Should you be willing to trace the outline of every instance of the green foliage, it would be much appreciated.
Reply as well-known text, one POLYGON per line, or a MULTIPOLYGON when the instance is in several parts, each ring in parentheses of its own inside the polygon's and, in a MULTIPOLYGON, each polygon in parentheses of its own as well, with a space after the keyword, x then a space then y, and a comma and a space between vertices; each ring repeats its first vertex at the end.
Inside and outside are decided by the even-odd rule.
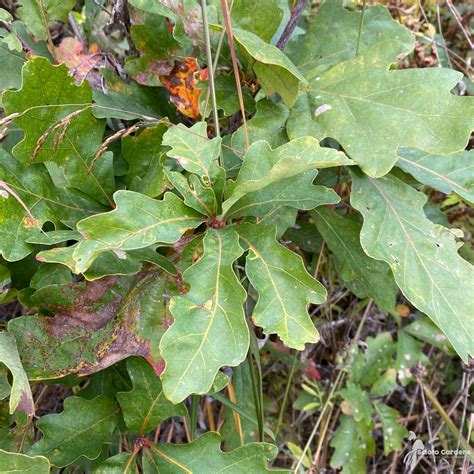
POLYGON ((325 0, 315 15, 308 7, 285 48, 278 39, 299 10, 279 0, 235 0, 230 13, 237 57, 229 46, 220 2, 209 2, 204 12, 195 0, 111 2, 26 0, 0 11, 0 81, 2 114, 0 134, 0 304, 18 300, 24 309, 0 325, 0 471, 44 472, 64 468, 71 472, 273 472, 268 463, 284 464, 271 440, 311 466, 314 454, 296 446, 293 429, 282 426, 295 372, 304 371, 303 389, 294 406, 311 413, 319 412, 328 432, 335 430, 327 456, 332 467, 351 473, 365 472, 367 458, 383 447, 384 457, 401 448, 407 433, 389 399, 394 390, 415 381, 420 365, 430 364, 423 344, 466 363, 474 354, 474 273, 471 264, 459 255, 461 233, 450 225, 443 210, 452 205, 462 220, 474 201, 473 151, 464 150, 474 128, 474 98, 455 92, 462 75, 450 68, 409 68, 414 46, 413 34, 393 19, 385 7, 344 8, 342 0, 325 0), (347 348, 345 342, 353 327, 350 315, 364 312, 363 321, 373 312, 390 327, 347 348), (49 383, 69 388, 63 409, 32 419, 49 383), (320 337, 338 346, 326 361, 342 377, 321 376, 309 354, 320 337), (57 45, 72 32, 79 37, 78 64, 57 64, 57 45), (332 396, 341 401, 338 425, 330 424, 322 407, 333 406, 332 396), (332 318, 340 310, 348 331, 326 335, 321 327, 340 324, 332 318), (209 83, 211 58, 206 55, 206 35, 216 65, 214 83, 209 83), (281 362, 292 365, 287 382, 278 379, 281 362), (198 110, 193 118, 179 114, 176 103, 198 110), (269 375, 278 395, 276 402, 267 395, 269 375), (187 59, 198 65, 199 73, 181 68, 187 59), (88 72, 77 75, 84 62, 97 60, 88 72), (212 399, 224 406, 216 420, 212 399), (239 78, 230 73, 234 60, 240 68, 239 78), (440 206, 439 192, 451 195, 440 206), (242 89, 243 111, 235 79, 242 89))

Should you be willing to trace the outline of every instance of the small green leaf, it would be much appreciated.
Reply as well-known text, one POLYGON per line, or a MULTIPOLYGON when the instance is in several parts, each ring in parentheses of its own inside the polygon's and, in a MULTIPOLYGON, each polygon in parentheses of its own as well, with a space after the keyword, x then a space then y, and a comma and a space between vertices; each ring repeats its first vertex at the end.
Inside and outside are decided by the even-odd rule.
MULTIPOLYGON (((396 368, 398 372, 398 378, 401 384, 405 386, 411 381, 415 379, 410 369, 418 363, 425 365, 429 363, 429 360, 422 351, 423 345, 420 341, 409 335, 406 329, 414 326, 409 325, 402 331, 398 331, 397 336, 397 355, 396 368)), ((427 318, 424 318, 426 322, 433 326, 427 318)), ((419 328, 416 332, 420 334, 419 328)), ((443 335, 445 342, 447 338, 443 335)), ((450 351, 453 352, 451 347, 449 346, 450 351)), ((418 324, 416 322, 412 324, 418 324)))
POLYGON ((144 464, 144 471, 148 473, 173 473, 178 472, 215 474, 223 472, 230 474, 240 474, 244 472, 255 474, 274 472, 289 474, 291 471, 269 469, 266 464, 277 455, 277 448, 269 443, 250 443, 229 452, 223 452, 220 448, 221 439, 218 433, 209 432, 202 435, 194 442, 182 445, 168 444, 153 445, 145 449, 143 460, 144 464))
POLYGON ((404 426, 397 423, 397 419, 401 416, 398 412, 381 402, 375 402, 375 408, 378 415, 379 415, 383 430, 384 448, 384 456, 388 456, 393 450, 401 450, 403 445, 403 441, 408 435, 408 431, 404 426))
POLYGON ((397 288, 390 271, 390 267, 386 264, 368 257, 360 245, 360 235, 361 225, 351 219, 342 216, 324 207, 321 207, 312 211, 313 220, 317 228, 335 257, 337 262, 340 276, 349 289, 360 298, 370 296, 384 312, 394 311, 397 288))
POLYGON ((183 416, 187 413, 185 406, 181 403, 177 405, 173 404, 165 398, 160 381, 153 369, 144 359, 132 357, 127 360, 127 369, 134 388, 128 392, 121 392, 117 393, 117 400, 121 408, 127 427, 132 433, 144 435, 155 428, 164 420, 173 416, 183 416))
POLYGON ((471 296, 474 292, 474 268, 460 257, 454 235, 446 228, 432 224, 425 216, 423 209, 427 199, 425 195, 418 192, 392 175, 376 180, 354 172, 351 204, 363 214, 364 222, 361 233, 361 244, 367 254, 372 257, 389 263, 396 281, 406 298, 421 311, 429 316, 448 338, 459 355, 466 362, 470 354, 474 356, 474 340, 471 335, 474 324, 474 300, 471 296))
POLYGON ((370 395, 373 397, 382 397, 387 395, 394 390, 397 386, 397 371, 394 367, 390 367, 375 381, 370 389, 370 395))
POLYGON ((332 468, 342 468, 343 474, 358 474, 366 472, 366 457, 375 453, 375 442, 372 435, 373 423, 365 420, 357 422, 352 416, 340 415, 340 424, 335 434, 330 443, 331 447, 335 448, 334 452, 331 458, 330 464, 332 468))
POLYGON ((255 324, 263 328, 264 332, 268 334, 276 333, 287 346, 300 350, 304 349, 305 344, 311 342, 317 342, 319 335, 308 314, 308 307, 310 303, 317 304, 324 303, 326 296, 326 289, 306 271, 301 257, 278 243, 275 239, 275 228, 270 226, 243 224, 236 228, 243 243, 249 252, 246 261, 246 273, 252 285, 258 293, 259 297, 252 316, 255 324))
POLYGON ((132 453, 122 452, 111 457, 102 462, 98 465, 93 467, 92 474, 138 474, 138 468, 136 463, 136 459, 132 461, 131 460, 132 453))
POLYGON ((11 51, 22 52, 23 48, 21 43, 17 36, 17 34, 13 31, 3 36, 2 42, 6 44, 11 51))
POLYGON ((88 400, 72 396, 65 398, 63 412, 59 414, 44 415, 36 424, 43 434, 43 438, 29 449, 28 454, 33 455, 39 455, 47 457, 54 466, 61 467, 71 464, 82 456, 92 460, 97 458, 102 450, 102 444, 111 442, 112 434, 116 426, 117 406, 115 402, 104 396, 100 396, 92 400, 88 400))
POLYGON ((49 474, 51 467, 47 458, 42 456, 31 457, 23 454, 4 451, 0 449, 0 472, 5 473, 16 473, 49 474))
POLYGON ((254 33, 237 28, 233 28, 235 40, 240 44, 244 51, 250 55, 254 61, 253 68, 264 89, 267 96, 269 96, 276 92, 280 95, 287 106, 291 107, 295 102, 300 84, 307 84, 306 80, 295 66, 286 55, 275 46, 267 43, 254 33))
POLYGON ((369 398, 368 393, 357 385, 349 381, 344 389, 341 390, 341 395, 344 399, 344 401, 341 405, 341 409, 345 415, 352 416, 357 422, 362 421, 366 422, 372 418, 373 410, 372 405, 369 398))
POLYGON ((224 170, 218 165, 218 159, 220 152, 221 138, 216 137, 211 140, 207 136, 207 124, 204 122, 198 122, 190 128, 188 128, 181 124, 172 127, 163 135, 163 145, 171 147, 171 151, 167 152, 167 156, 173 159, 186 170, 199 176, 205 186, 213 187, 216 195, 219 196, 223 186, 225 177, 224 170))
POLYGON ((190 292, 172 299, 170 309, 175 321, 161 339, 160 348, 166 367, 162 377, 163 386, 166 397, 174 403, 180 402, 192 393, 204 394, 209 391, 219 369, 224 366, 237 366, 244 360, 249 346, 249 333, 243 310, 245 292, 232 268, 234 261, 242 255, 243 251, 239 244, 236 232, 231 227, 220 230, 209 229, 204 239, 204 253, 200 260, 184 272, 183 279, 190 287, 190 292))
POLYGON ((7 45, 0 41, 0 63, 2 66, 0 73, 0 90, 13 89, 17 89, 21 87, 21 70, 26 60, 24 53, 10 50, 7 45))
POLYGON ((145 248, 156 243, 172 243, 177 241, 186 230, 197 227, 203 222, 203 218, 194 210, 188 207, 175 195, 171 193, 166 193, 161 201, 155 200, 136 192, 119 190, 113 195, 117 208, 107 213, 99 214, 78 222, 77 229, 84 237, 75 250, 73 257, 76 262, 76 270, 81 273, 88 269, 96 257, 107 250, 120 251, 125 251, 145 248))
POLYGON ((17 410, 21 411, 28 415, 34 414, 34 403, 27 376, 21 362, 17 346, 14 335, 6 332, 0 332, 0 362, 6 365, 11 372, 13 377, 13 384, 11 388, 9 407, 10 415, 17 410))
POLYGON ((397 165, 405 171, 413 176, 420 182, 446 194, 454 192, 473 204, 474 202, 474 151, 465 151, 448 155, 433 155, 413 148, 400 150, 397 165))

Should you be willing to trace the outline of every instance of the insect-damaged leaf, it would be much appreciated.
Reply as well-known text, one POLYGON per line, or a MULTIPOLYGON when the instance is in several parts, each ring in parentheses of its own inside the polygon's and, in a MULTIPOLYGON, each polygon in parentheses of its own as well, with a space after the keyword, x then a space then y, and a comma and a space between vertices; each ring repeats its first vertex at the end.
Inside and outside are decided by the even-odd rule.
POLYGON ((313 220, 318 230, 336 259, 340 276, 349 289, 360 298, 368 296, 374 299, 380 309, 388 312, 395 310, 395 300, 397 288, 389 267, 386 263, 368 257, 360 245, 360 233, 361 225, 326 208, 321 207, 312 211, 313 220))
POLYGON ((52 222, 56 224, 62 222, 74 222, 102 209, 102 206, 67 189, 60 189, 55 186, 43 164, 37 164, 26 166, 21 164, 4 150, 0 148, 0 178, 2 182, 0 200, 1 204, 0 213, 2 219, 0 225, 0 252, 7 261, 15 261, 20 260, 32 252, 34 246, 27 242, 43 235, 42 228, 45 222, 52 222))
POLYGON ((148 446, 145 450, 143 459, 145 473, 173 473, 177 472, 217 474, 223 472, 231 474, 240 474, 245 471, 254 474, 262 474, 270 472, 278 472, 284 474, 289 474, 290 471, 269 469, 266 464, 277 455, 277 448, 269 443, 250 443, 229 452, 223 452, 220 448, 221 439, 218 433, 209 432, 202 435, 195 441, 186 445, 164 444, 148 446))
POLYGON ((6 332, 0 332, 0 362, 7 366, 11 372, 13 377, 13 384, 11 388, 9 405, 10 413, 19 410, 31 416, 34 412, 34 404, 32 395, 27 376, 21 362, 18 351, 14 335, 6 332))
POLYGON ((161 83, 170 91, 171 95, 170 100, 178 109, 185 116, 195 119, 200 116, 199 103, 199 98, 204 89, 196 86, 197 82, 207 80, 207 69, 200 69, 195 58, 186 58, 182 61, 176 61, 171 71, 165 75, 159 75, 161 83))
POLYGON ((22 71, 23 82, 21 90, 4 92, 3 99, 6 114, 20 113, 15 122, 24 130, 25 138, 14 147, 13 154, 21 163, 42 162, 53 162, 57 167, 58 174, 64 174, 66 185, 78 189, 104 204, 111 204, 111 195, 115 185, 112 166, 113 156, 108 151, 96 163, 93 169, 89 169, 97 151, 101 146, 105 122, 94 118, 90 108, 92 97, 90 86, 85 82, 76 87, 65 65, 53 66, 46 58, 38 57, 27 62, 22 71))
POLYGON ((249 346, 249 333, 243 310, 245 292, 232 268, 233 262, 242 255, 243 251, 238 242, 238 236, 232 227, 220 230, 209 229, 204 239, 204 253, 200 260, 184 272, 183 277, 190 290, 186 295, 173 298, 170 305, 170 309, 175 321, 162 338, 160 347, 166 367, 162 377, 163 386, 166 397, 174 403, 180 402, 192 393, 207 393, 210 389, 218 371, 223 366, 236 366, 244 360, 249 346))
POLYGON ((380 177, 387 173, 398 160, 397 150, 401 147, 416 147, 434 154, 446 154, 464 150, 474 126, 474 98, 454 96, 451 91, 462 78, 462 74, 453 70, 437 68, 389 70, 385 57, 387 48, 396 47, 392 45, 376 45, 354 60, 340 63, 310 79, 310 88, 300 95, 290 115, 287 130, 291 139, 304 135, 312 135, 320 140, 326 137, 334 138, 342 145, 347 153, 369 176, 380 177))
POLYGON ((399 150, 398 166, 413 176, 420 182, 446 194, 452 192, 456 193, 468 201, 474 204, 474 151, 464 151, 449 155, 433 155, 417 149, 412 148, 399 150))
POLYGON ((154 367, 158 373, 162 369, 158 343, 169 322, 169 317, 167 313, 167 298, 174 292, 174 286, 163 273, 143 273, 133 277, 116 277, 112 276, 88 283, 82 282, 71 285, 54 285, 38 290, 30 299, 44 311, 49 311, 53 316, 40 315, 19 317, 10 321, 8 330, 16 336, 24 365, 30 379, 58 378, 71 373, 84 375, 96 372, 132 355, 138 355, 146 358, 154 367))
POLYGON ((319 335, 308 313, 308 307, 310 303, 316 304, 325 302, 326 292, 325 288, 306 271, 301 257, 278 243, 275 239, 275 226, 240 224, 236 229, 242 242, 249 251, 246 261, 246 273, 252 285, 260 295, 252 316, 256 325, 261 326, 266 334, 276 333, 287 346, 300 350, 304 349, 305 343, 317 342, 319 335))
POLYGON ((406 298, 421 311, 429 316, 446 335, 461 358, 466 362, 469 355, 474 355, 474 342, 472 335, 474 324, 474 269, 469 263, 460 257, 454 235, 446 228, 434 224, 426 218, 423 210, 427 197, 393 176, 375 179, 364 176, 359 172, 354 172, 351 204, 362 213, 364 220, 361 233, 361 245, 369 256, 389 263, 396 281, 406 298))
POLYGON ((132 357, 127 360, 127 369, 134 388, 128 392, 121 392, 117 393, 117 399, 120 406, 128 429, 132 432, 136 434, 144 435, 156 427, 164 420, 173 416, 184 416, 187 412, 185 407, 182 403, 175 405, 166 399, 164 395, 161 382, 151 366, 143 359, 132 357))
POLYGON ((266 141, 254 142, 247 152, 235 184, 231 187, 230 196, 223 204, 223 214, 227 217, 256 216, 264 216, 269 212, 284 206, 293 207, 297 209, 312 209, 323 204, 334 204, 339 202, 339 197, 334 191, 322 186, 313 186, 312 183, 317 174, 317 168, 322 168, 354 164, 343 153, 327 148, 321 148, 316 140, 311 137, 302 137, 273 150, 266 141))
POLYGON ((117 407, 116 403, 108 397, 100 396, 92 400, 87 400, 82 398, 70 396, 65 399, 63 412, 59 414, 51 414, 43 416, 37 423, 38 428, 43 432, 43 438, 29 449, 28 454, 46 456, 52 464, 58 467, 62 467, 72 463, 82 456, 88 459, 96 459, 101 453, 103 444, 111 441, 113 431, 116 427, 117 407))
POLYGON ((126 251, 145 248, 156 243, 172 243, 177 241, 185 231, 199 226, 203 221, 203 217, 194 210, 188 207, 175 195, 171 193, 165 193, 163 200, 158 201, 136 192, 120 190, 113 195, 117 207, 112 211, 87 218, 78 223, 77 228, 84 238, 74 251, 73 257, 76 262, 76 271, 85 272, 91 265, 97 256, 106 251, 126 251))

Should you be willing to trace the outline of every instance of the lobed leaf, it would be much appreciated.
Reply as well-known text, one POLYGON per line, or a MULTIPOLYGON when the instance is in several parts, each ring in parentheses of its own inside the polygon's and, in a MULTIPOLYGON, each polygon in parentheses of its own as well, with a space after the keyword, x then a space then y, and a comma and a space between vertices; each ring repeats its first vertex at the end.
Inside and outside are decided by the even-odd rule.
POLYGON ((161 339, 160 348, 166 367, 162 377, 163 388, 167 398, 174 403, 180 402, 192 393, 204 394, 209 391, 219 369, 224 366, 237 366, 245 359, 249 345, 249 333, 243 309, 246 294, 232 268, 234 261, 242 255, 243 251, 238 242, 238 236, 234 229, 230 228, 215 230, 209 229, 204 238, 204 252, 200 260, 185 271, 183 275, 184 282, 190 286, 190 291, 184 295, 175 297, 171 300, 170 311, 176 320, 161 339))
POLYGON ((276 333, 287 346, 300 350, 304 349, 304 344, 317 342, 319 335, 308 314, 308 303, 318 304, 324 302, 326 297, 326 289, 306 271, 301 257, 279 244, 275 239, 275 228, 270 226, 247 224, 240 224, 236 229, 241 240, 249 252, 247 257, 245 270, 250 282, 259 294, 259 298, 252 315, 255 324, 263 328, 264 332, 268 334, 276 333))
POLYGON ((406 298, 421 311, 429 316, 446 335, 461 358, 467 362, 469 355, 474 355, 474 345, 472 334, 474 319, 474 299, 470 297, 474 291, 474 271, 472 266, 460 257, 454 235, 447 228, 431 223, 422 211, 427 197, 391 175, 376 180, 354 171, 351 204, 362 213, 364 220, 361 233, 361 244, 367 254, 373 258, 385 261, 390 265, 396 281, 406 298))

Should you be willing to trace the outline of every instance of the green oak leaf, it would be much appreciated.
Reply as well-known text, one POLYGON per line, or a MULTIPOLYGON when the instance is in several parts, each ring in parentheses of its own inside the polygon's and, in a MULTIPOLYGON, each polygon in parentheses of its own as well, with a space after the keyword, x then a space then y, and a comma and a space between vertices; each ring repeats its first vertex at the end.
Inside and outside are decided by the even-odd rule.
POLYGON ((317 304, 324 303, 326 296, 326 289, 306 271, 301 257, 278 243, 275 239, 275 228, 270 226, 247 224, 241 224, 236 228, 242 242, 249 251, 246 261, 246 273, 249 280, 258 293, 259 297, 252 316, 255 324, 261 327, 268 334, 276 333, 287 346, 300 350, 304 349, 306 343, 317 342, 319 335, 308 313, 308 307, 310 303, 317 304))
POLYGON ((216 216, 217 212, 217 202, 215 194, 212 188, 207 186, 203 186, 200 179, 197 175, 191 174, 187 177, 181 173, 165 169, 165 174, 169 181, 173 186, 182 196, 186 205, 211 218, 216 216))
POLYGON ((53 264, 49 265, 40 265, 30 281, 30 287, 37 290, 44 287, 52 285, 56 285, 67 284, 72 282, 72 277, 71 273, 68 268, 58 264, 53 264))
POLYGON ((13 148, 13 154, 21 163, 42 162, 54 163, 59 174, 64 174, 64 181, 68 186, 76 188, 104 204, 112 205, 110 196, 115 188, 112 164, 113 158, 111 153, 107 152, 90 168, 97 152, 101 145, 106 121, 100 121, 93 117, 91 108, 92 96, 89 84, 85 81, 79 86, 75 85, 65 65, 54 66, 45 58, 37 57, 28 61, 23 68, 22 73, 23 81, 21 89, 17 91, 4 91, 3 102, 6 114, 19 113, 15 121, 24 131, 25 138, 13 148), (61 126, 62 119, 71 121, 68 125, 61 126), (67 130, 62 139, 58 140, 63 130, 67 130), (41 147, 37 147, 43 138, 47 136, 41 147), (57 125, 61 125, 56 131, 52 129, 57 125), (69 115, 69 119, 64 118, 69 115))
POLYGON ((376 45, 354 60, 342 62, 311 79, 309 88, 300 94, 287 124, 287 130, 291 139, 304 135, 312 135, 320 140, 326 137, 334 138, 341 144, 350 158, 357 162, 366 173, 373 177, 379 177, 388 173, 398 159, 397 150, 402 147, 415 147, 434 154, 446 154, 460 151, 464 149, 474 128, 474 98, 454 96, 451 91, 462 78, 462 74, 453 70, 437 68, 389 70, 383 59, 387 46, 393 49, 394 45, 376 45), (436 97, 436 102, 430 99, 436 97))
POLYGON ((287 106, 291 107, 295 102, 300 84, 307 84, 306 80, 287 56, 275 46, 265 42, 258 36, 252 32, 237 28, 233 28, 233 32, 235 39, 246 53, 253 59, 253 69, 264 89, 267 96, 269 96, 276 92, 280 95, 287 106))
POLYGON ((398 43, 398 51, 387 50, 387 61, 392 62, 398 55, 410 53, 414 47, 414 36, 409 30, 393 19, 389 11, 385 6, 377 5, 371 8, 366 8, 364 12, 358 11, 351 11, 343 7, 343 0, 326 0, 312 20, 306 34, 298 35, 288 46, 288 53, 295 64, 304 74, 309 73, 317 67, 323 65, 327 67, 343 61, 355 58, 357 44, 359 40, 359 51, 363 51, 368 47, 378 43, 398 43), (360 30, 362 14, 363 18, 362 30, 360 30))
POLYGON ((339 418, 340 424, 329 445, 335 449, 330 461, 331 468, 342 468, 343 474, 358 474, 366 472, 366 457, 375 454, 375 442, 372 435, 373 423, 371 420, 366 420, 356 421, 353 417, 342 414, 339 418))
POLYGON ((184 272, 183 279, 191 290, 184 295, 171 299, 170 310, 175 319, 174 323, 166 332, 160 342, 161 354, 167 365, 162 377, 163 387, 166 397, 174 403, 180 402, 192 393, 208 393, 219 369, 224 366, 237 366, 245 359, 249 345, 249 333, 243 309, 246 294, 232 268, 234 261, 242 255, 243 251, 239 244, 238 236, 233 227, 217 230, 209 229, 204 239, 204 251, 201 259, 184 272))
POLYGON ((360 242, 360 235, 361 225, 352 219, 346 218, 327 208, 321 207, 311 212, 314 223, 336 260, 340 276, 349 289, 360 298, 370 296, 382 310, 387 312, 394 311, 397 288, 388 265, 383 262, 369 258, 362 248, 360 242))
POLYGON ((170 321, 167 305, 167 298, 175 293, 175 287, 168 276, 157 271, 130 277, 109 276, 92 282, 80 282, 73 285, 52 285, 36 291, 31 297, 32 304, 54 316, 37 315, 17 317, 9 322, 9 331, 17 338, 24 366, 30 379, 37 380, 57 378, 74 373, 85 375, 94 373, 132 355, 144 356, 154 367, 158 374, 162 369, 159 342, 170 321))
POLYGON ((134 388, 128 392, 121 392, 117 393, 117 400, 122 410, 127 428, 133 433, 137 434, 144 435, 154 429, 165 419, 175 416, 184 416, 187 412, 185 407, 182 403, 175 405, 166 399, 163 392, 162 385, 159 379, 151 366, 144 359, 134 357, 127 359, 127 369, 134 388))
POLYGON ((420 182, 446 194, 454 192, 471 203, 474 203, 474 151, 464 151, 448 155, 433 155, 417 149, 412 148, 399 150, 399 157, 396 165, 413 176, 420 182))
POLYGON ((407 299, 421 311, 429 316, 448 338, 459 355, 466 362, 470 354, 474 356, 474 341, 472 337, 474 325, 474 300, 471 296, 474 292, 474 269, 469 263, 460 257, 454 235, 446 228, 434 224, 426 218, 423 209, 427 199, 425 195, 417 191, 393 176, 388 176, 378 179, 370 178, 354 172, 351 204, 362 213, 364 220, 361 233, 361 244, 367 254, 373 258, 387 262, 390 266, 398 285, 407 299))
POLYGON ((186 170, 197 175, 201 178, 203 185, 214 188, 215 196, 220 196, 224 184, 225 176, 224 170, 219 165, 218 160, 220 152, 221 142, 221 138, 217 137, 210 139, 207 136, 207 124, 204 122, 199 122, 189 128, 181 124, 172 127, 163 135, 163 145, 171 147, 171 151, 167 152, 167 156, 173 159, 186 170))
POLYGON ((13 382, 10 394, 9 409, 10 415, 17 410, 21 411, 28 415, 34 414, 34 403, 30 386, 20 358, 15 338, 13 334, 5 332, 0 332, 0 362, 8 368, 12 374, 13 378, 13 382))
POLYGON ((156 243, 175 243, 186 230, 195 228, 203 222, 204 218, 194 210, 188 207, 175 195, 171 193, 165 193, 163 200, 158 201, 136 192, 120 190, 113 195, 117 208, 107 213, 99 214, 83 220, 77 224, 77 228, 84 238, 74 250, 73 257, 76 262, 76 270, 81 273, 88 269, 96 257, 106 251, 112 250, 118 252, 145 248, 156 243))
MULTIPOLYGON (((6 44, 0 41, 0 64, 2 64, 2 68, 0 72, 0 90, 11 89, 17 89, 21 87, 21 70, 26 60, 23 52, 14 51, 10 50, 6 44)), ((7 30, 0 29, 0 36, 7 30)))
POLYGON ((382 397, 387 395, 394 390, 397 386, 397 372, 394 367, 390 367, 376 380, 370 389, 370 395, 373 397, 382 397))
POLYGON ((64 409, 62 413, 45 415, 36 424, 43 434, 43 438, 28 450, 28 454, 34 456, 38 455, 47 457, 54 466, 61 467, 71 464, 82 456, 91 460, 96 459, 101 453, 103 444, 111 442, 113 432, 116 426, 117 418, 117 404, 108 397, 100 396, 92 400, 88 400, 70 395, 64 401, 64 409))
POLYGON ((23 454, 8 452, 0 449, 0 472, 8 474, 9 473, 16 473, 49 474, 51 469, 50 463, 46 457, 40 456, 31 457, 23 454))
POLYGON ((37 39, 46 39, 48 36, 48 31, 50 27, 50 22, 55 20, 66 21, 68 13, 71 11, 75 4, 75 0, 66 0, 62 1, 52 0, 22 0, 21 5, 23 6, 18 9, 18 14, 21 19, 37 39))
POLYGON ((357 422, 364 421, 366 422, 372 418, 373 410, 372 405, 369 398, 368 393, 357 385, 349 381, 344 389, 341 390, 341 395, 345 401, 341 405, 341 409, 345 415, 352 416, 357 422))
POLYGON ((277 453, 276 447, 267 443, 248 443, 229 452, 223 452, 220 448, 221 439, 218 433, 209 432, 202 435, 196 440, 191 443, 181 445, 169 444, 152 445, 146 448, 143 457, 144 471, 148 473, 200 473, 215 474, 225 472, 229 474, 240 474, 244 472, 255 474, 274 472, 289 474, 290 471, 269 469, 266 464, 275 457, 277 453))
POLYGON ((283 17, 283 10, 281 9, 279 0, 238 0, 233 3, 231 14, 232 25, 238 28, 251 32, 261 38, 264 42, 269 43, 274 35, 277 31, 283 17))
POLYGON ((138 136, 127 136, 122 139, 122 155, 129 166, 128 173, 124 176, 124 180, 129 190, 139 192, 150 197, 156 197, 161 195, 164 191, 166 183, 162 161, 162 155, 164 151, 162 144, 163 135, 167 129, 166 125, 161 124, 154 127, 145 128, 138 136))
POLYGON ((1 204, 0 227, 0 254, 8 261, 14 261, 21 260, 32 252, 35 247, 30 242, 43 236, 42 226, 47 222, 51 222, 56 225, 63 221, 77 221, 103 209, 100 205, 67 189, 60 189, 55 186, 43 164, 23 165, 11 156, 7 152, 0 148, 0 180, 5 184, 1 188, 0 200, 1 204), (15 197, 9 190, 15 193, 15 197))
POLYGON ((325 187, 311 185, 317 173, 317 168, 322 168, 354 164, 344 154, 333 149, 320 147, 318 141, 311 137, 302 137, 272 150, 268 142, 262 141, 253 143, 247 152, 236 181, 232 187, 229 198, 223 203, 223 215, 228 217, 253 216, 263 216, 271 210, 284 206, 288 206, 300 209, 312 209, 323 204, 334 204, 339 202, 339 198, 335 192, 325 187))
POLYGON ((408 435, 408 431, 404 426, 397 423, 397 420, 400 416, 399 412, 381 402, 377 401, 375 403, 375 409, 380 419, 382 425, 384 445, 383 451, 384 456, 388 456, 392 451, 398 451, 402 449, 404 440, 408 435))

